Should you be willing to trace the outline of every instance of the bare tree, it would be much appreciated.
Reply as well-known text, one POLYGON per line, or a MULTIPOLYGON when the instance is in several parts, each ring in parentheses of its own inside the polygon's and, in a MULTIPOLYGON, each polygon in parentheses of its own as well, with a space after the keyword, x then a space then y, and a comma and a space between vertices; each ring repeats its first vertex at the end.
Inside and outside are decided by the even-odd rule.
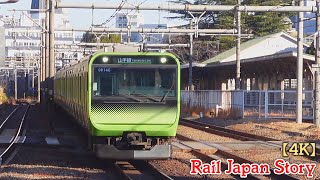
MULTIPOLYGON (((193 44, 193 62, 202 62, 215 56, 219 51, 219 42, 217 41, 212 41, 210 37, 209 39, 208 37, 206 38, 200 38, 194 41, 193 44)), ((177 56, 181 61, 182 63, 186 63, 188 62, 189 52, 189 48, 182 47, 176 48, 175 48, 169 51, 171 52, 177 55, 177 56)), ((175 36, 171 37, 171 43, 174 44, 188 44, 189 42, 189 37, 187 36, 175 36)))

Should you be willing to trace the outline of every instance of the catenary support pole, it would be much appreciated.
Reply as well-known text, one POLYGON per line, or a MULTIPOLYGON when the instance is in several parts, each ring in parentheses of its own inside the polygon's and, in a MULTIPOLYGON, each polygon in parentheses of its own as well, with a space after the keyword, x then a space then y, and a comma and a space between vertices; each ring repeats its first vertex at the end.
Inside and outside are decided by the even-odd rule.
POLYGON ((54 46, 55 42, 54 27, 54 17, 55 11, 54 6, 55 0, 50 0, 49 9, 49 56, 49 79, 48 84, 49 92, 49 96, 52 97, 53 93, 53 78, 55 74, 55 57, 54 46))
POLYGON ((193 35, 190 35, 190 40, 189 55, 189 91, 192 91, 192 86, 193 82, 192 84, 193 74, 193 35))
MULTIPOLYGON (((45 50, 46 48, 45 56, 45 81, 44 86, 45 92, 45 96, 47 96, 48 85, 49 69, 49 63, 50 51, 49 47, 50 43, 49 38, 49 31, 48 31, 47 31, 45 35, 45 50)), ((45 19, 46 17, 46 27, 45 27, 47 30, 49 30, 49 11, 47 11, 46 14, 45 19)), ((49 0, 46 0, 46 8, 49 9, 49 0)))
POLYGON ((317 6, 319 10, 316 14, 316 26, 317 30, 316 37, 316 65, 318 66, 314 74, 314 78, 315 86, 314 84, 315 89, 314 94, 315 99, 314 104, 314 123, 318 128, 320 125, 320 34, 319 36, 320 28, 320 11, 319 6, 320 8, 320 0, 317 0, 317 6))
MULTIPOLYGON (((241 12, 239 11, 239 7, 236 8, 237 28, 238 33, 237 31, 238 36, 237 37, 236 54, 236 90, 240 90, 241 86, 241 67, 240 63, 241 43, 241 12)), ((241 0, 238 0, 238 6, 242 5, 241 4, 241 0)))
POLYGON ((17 87, 18 83, 17 80, 18 82, 17 73, 17 69, 15 69, 14 72, 14 76, 15 88, 14 86, 15 90, 14 89, 15 94, 14 92, 15 100, 19 99, 18 98, 18 92, 17 87))
POLYGON ((37 73, 38 74, 37 79, 37 84, 38 82, 37 89, 37 100, 39 104, 41 101, 41 66, 40 62, 41 60, 39 59, 38 69, 36 70, 38 70, 37 73))
MULTIPOLYGON (((41 62, 40 60, 41 67, 40 65, 41 71, 41 83, 42 85, 45 80, 46 75, 45 73, 46 53, 46 46, 45 48, 46 44, 45 42, 46 38, 46 33, 44 30, 41 35, 41 62)), ((45 27, 45 19, 42 19, 43 27, 45 27)), ((43 91, 43 84, 41 87, 43 91)))
MULTIPOLYGON (((298 15, 298 38, 297 36, 298 44, 298 50, 297 67, 297 71, 296 75, 297 79, 297 92, 296 111, 296 122, 298 123, 302 123, 302 107, 303 79, 303 22, 304 14, 303 12, 299 12, 298 15)), ((304 5, 304 1, 302 0, 300 0, 300 6, 302 6, 304 5)))
POLYGON ((32 71, 32 91, 31 89, 32 98, 36 97, 35 96, 34 92, 35 90, 35 68, 33 68, 32 71))
MULTIPOLYGON (((40 96, 40 100, 43 98, 44 98, 43 95, 45 91, 45 87, 46 71, 45 73, 46 67, 46 36, 46 32, 44 31, 42 31, 41 38, 41 49, 40 66, 39 64, 40 72, 40 91, 38 91, 38 96, 40 96)), ((42 19, 42 26, 45 27, 46 27, 46 18, 42 19)), ((39 101, 40 102, 42 103, 42 101, 39 101)))

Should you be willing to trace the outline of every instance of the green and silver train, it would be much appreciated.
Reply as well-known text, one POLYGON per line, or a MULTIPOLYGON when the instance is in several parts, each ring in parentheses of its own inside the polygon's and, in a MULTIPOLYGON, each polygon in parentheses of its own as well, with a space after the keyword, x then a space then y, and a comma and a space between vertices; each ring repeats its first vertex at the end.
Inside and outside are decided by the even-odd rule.
POLYGON ((132 53, 99 52, 75 64, 60 70, 56 73, 54 84, 54 100, 56 104, 72 115, 79 124, 86 129, 88 136, 88 144, 90 149, 94 151, 98 157, 109 159, 165 159, 171 157, 172 150, 171 139, 176 136, 176 132, 178 124, 180 112, 180 64, 178 59, 174 55, 167 53, 140 52, 132 53))

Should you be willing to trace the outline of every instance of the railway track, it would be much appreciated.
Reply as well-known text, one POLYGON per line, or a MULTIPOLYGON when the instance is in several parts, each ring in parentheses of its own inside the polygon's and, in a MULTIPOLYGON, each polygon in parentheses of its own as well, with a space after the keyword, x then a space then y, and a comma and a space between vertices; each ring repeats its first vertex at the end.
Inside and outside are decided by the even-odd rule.
POLYGON ((14 109, 1 124, 0 127, 0 136, 5 138, 3 139, 8 139, 8 142, 2 144, 1 148, 0 149, 0 168, 2 164, 7 164, 10 159, 12 158, 11 156, 15 154, 15 152, 17 145, 16 143, 18 142, 20 137, 26 132, 24 131, 23 130, 26 118, 30 105, 20 105, 14 109))
MULTIPOLYGON (((238 140, 245 141, 260 141, 261 144, 264 144, 277 147, 282 148, 282 147, 281 143, 275 143, 280 141, 280 140, 272 138, 261 136, 243 132, 230 129, 217 126, 205 123, 189 120, 184 119, 180 119, 180 124, 189 127, 196 129, 213 134, 231 138, 238 140)), ((316 152, 317 156, 319 156, 320 154, 320 150, 317 146, 316 148, 316 152)), ((308 158, 312 158, 307 156, 306 156, 308 158)), ((315 158, 318 160, 318 157, 315 158)))
MULTIPOLYGON (((217 151, 211 155, 209 155, 198 150, 180 141, 192 141, 200 143, 202 142, 200 142, 188 137, 178 134, 177 133, 177 138, 180 143, 185 146, 189 147, 191 149, 190 153, 191 153, 201 160, 206 162, 210 162, 214 160, 222 160, 221 165, 222 170, 226 170, 228 167, 228 163, 227 165, 226 159, 234 159, 234 162, 242 164, 243 163, 247 163, 251 164, 256 163, 238 156, 237 155, 222 149, 217 149, 217 151)), ((253 179, 257 180, 266 179, 272 178, 270 179, 281 179, 298 180, 298 179, 292 176, 286 174, 278 175, 274 174, 272 168, 270 168, 271 175, 262 176, 258 176, 250 174, 249 173, 247 179, 253 179)), ((240 177, 238 176, 234 175, 238 178, 240 177)))
POLYGON ((180 119, 180 124, 186 126, 196 129, 204 131, 210 133, 226 137, 228 137, 239 140, 244 141, 279 141, 279 140, 262 136, 260 136, 252 134, 242 132, 217 126, 205 123, 194 121, 182 119, 180 119))
POLYGON ((116 172, 121 179, 130 180, 150 179, 168 180, 172 180, 174 179, 165 174, 155 167, 146 161, 118 161, 114 164, 116 172))

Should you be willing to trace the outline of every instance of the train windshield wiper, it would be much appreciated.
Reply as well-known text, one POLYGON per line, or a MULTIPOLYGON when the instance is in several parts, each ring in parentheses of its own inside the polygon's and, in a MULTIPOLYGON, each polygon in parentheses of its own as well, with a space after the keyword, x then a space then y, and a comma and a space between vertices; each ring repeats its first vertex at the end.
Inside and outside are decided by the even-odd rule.
POLYGON ((128 99, 138 102, 143 102, 143 100, 137 98, 131 95, 127 95, 121 94, 120 95, 128 99))
POLYGON ((148 96, 147 95, 138 93, 139 94, 130 94, 132 95, 136 95, 141 96, 155 102, 161 102, 161 101, 152 97, 148 96))
POLYGON ((174 86, 174 82, 168 91, 167 91, 161 99, 160 102, 164 102, 164 101, 167 97, 168 95, 172 90, 174 86))

